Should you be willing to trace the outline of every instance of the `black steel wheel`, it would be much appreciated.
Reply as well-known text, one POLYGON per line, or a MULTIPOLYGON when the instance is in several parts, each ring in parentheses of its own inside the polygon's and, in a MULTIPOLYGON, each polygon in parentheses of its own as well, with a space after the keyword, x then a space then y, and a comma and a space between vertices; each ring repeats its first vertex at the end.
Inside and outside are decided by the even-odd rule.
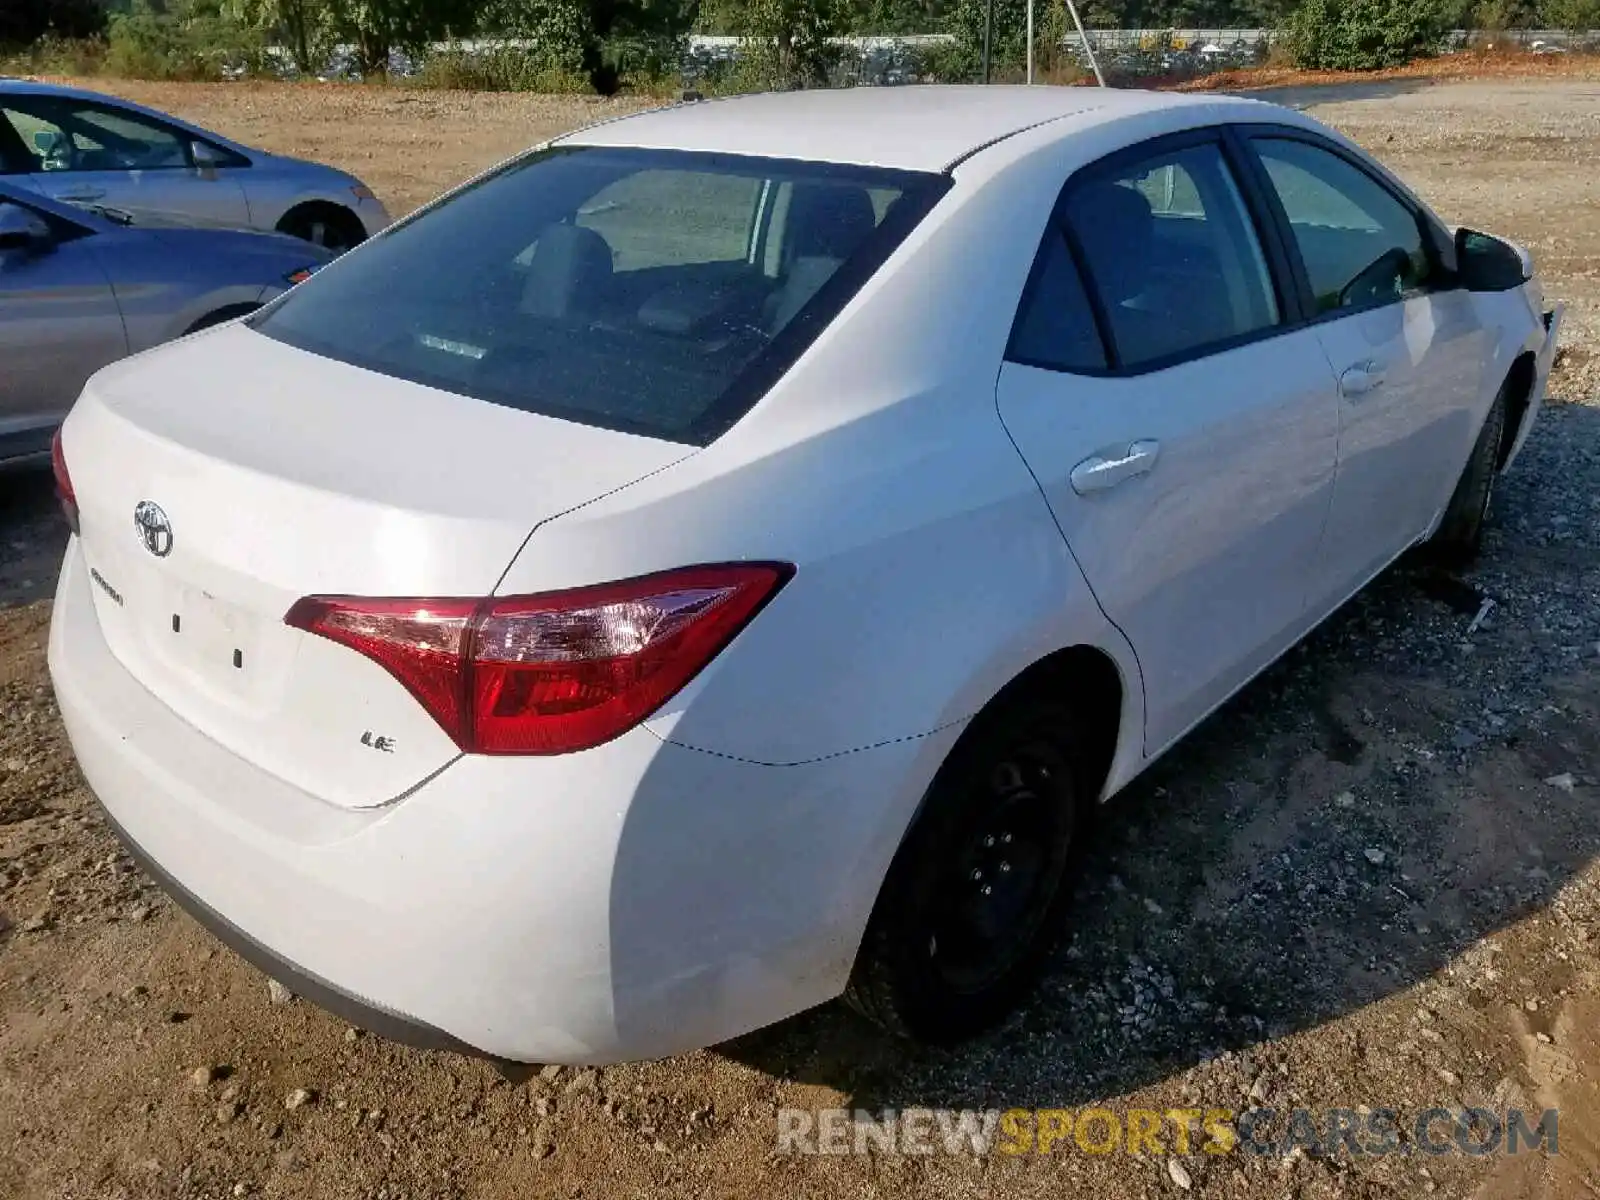
POLYGON ((1060 936, 1074 858, 1087 811, 1082 766, 1072 715, 1064 706, 1022 698, 983 715, 959 742, 933 784, 922 811, 891 866, 860 949, 845 1000, 889 1031, 920 1041, 940 1044, 971 1037, 1006 1017, 1032 985, 1060 936))

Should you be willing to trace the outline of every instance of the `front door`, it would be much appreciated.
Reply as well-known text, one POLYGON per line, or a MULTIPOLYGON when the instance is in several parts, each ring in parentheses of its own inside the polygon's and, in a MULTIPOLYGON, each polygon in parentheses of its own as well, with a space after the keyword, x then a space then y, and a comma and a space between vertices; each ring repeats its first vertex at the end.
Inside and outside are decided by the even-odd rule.
POLYGON ((1284 649, 1302 629, 1306 584, 1328 509, 1338 434, 1334 384, 1312 328, 1292 330, 1228 152, 1208 134, 1160 141, 1114 157, 1070 180, 1038 256, 998 384, 1000 415, 1040 484, 1095 597, 1137 652, 1147 699, 1147 752, 1170 743, 1284 649))
POLYGON ((1445 277, 1431 252, 1423 215, 1354 161, 1317 142, 1287 135, 1250 138, 1286 220, 1294 252, 1303 264, 1317 337, 1338 382, 1340 431, 1337 476, 1329 522, 1313 586, 1312 604, 1324 609, 1338 603, 1424 534, 1447 500, 1477 432, 1482 413, 1477 400, 1491 342, 1477 320, 1470 296, 1445 277))
POLYGON ((184 132, 136 112, 108 104, 55 96, 0 95, 0 112, 14 128, 34 157, 32 178, 40 191, 62 202, 102 205, 127 211, 137 218, 142 214, 194 224, 248 228, 250 218, 244 191, 230 172, 194 166, 191 138, 184 132))

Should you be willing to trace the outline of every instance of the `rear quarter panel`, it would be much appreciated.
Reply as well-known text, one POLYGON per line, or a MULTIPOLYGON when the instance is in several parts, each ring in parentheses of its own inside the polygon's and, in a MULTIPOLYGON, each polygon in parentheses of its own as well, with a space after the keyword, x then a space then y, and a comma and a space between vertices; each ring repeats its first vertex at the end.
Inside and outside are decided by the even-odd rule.
POLYGON ((201 318, 225 308, 259 304, 279 291, 267 262, 236 265, 228 255, 190 254, 153 237, 111 241, 99 255, 121 308, 131 353, 146 350, 183 335, 201 318))
POLYGON ((711 446, 665 471, 538 527, 497 590, 504 595, 571 586, 700 562, 772 558, 797 564, 796 577, 725 652, 649 721, 649 728, 679 744, 760 763, 794 764, 931 734, 965 722, 1019 672, 1057 648, 1085 643, 1107 649, 1122 671, 1127 694, 1124 744, 1137 748, 1144 704, 1132 653, 1096 607, 1035 483, 1001 424, 995 406, 996 379, 1014 310, 1061 177, 1029 158, 995 172, 977 169, 957 185, 778 385, 736 426, 711 446))

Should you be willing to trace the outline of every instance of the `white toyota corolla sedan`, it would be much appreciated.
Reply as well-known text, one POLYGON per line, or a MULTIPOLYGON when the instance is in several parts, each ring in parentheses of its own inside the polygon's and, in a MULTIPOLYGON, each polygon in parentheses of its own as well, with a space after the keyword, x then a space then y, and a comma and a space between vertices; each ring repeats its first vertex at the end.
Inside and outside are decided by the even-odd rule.
POLYGON ((793 93, 689 104, 593 126, 515 159, 388 230, 253 317, 107 368, 91 380, 58 436, 57 480, 74 526, 57 594, 48 661, 82 770, 129 848, 205 924, 272 975, 368 1029, 508 1060, 577 1063, 660 1056, 722 1040, 841 995, 897 1033, 944 1042, 990 1026, 1022 997, 1057 938, 1081 820, 1398 556, 1421 543, 1459 560, 1475 550, 1496 475, 1514 460, 1541 405, 1558 324, 1517 246, 1443 224, 1383 166, 1303 114, 1243 99, 1080 89, 922 88, 793 93))

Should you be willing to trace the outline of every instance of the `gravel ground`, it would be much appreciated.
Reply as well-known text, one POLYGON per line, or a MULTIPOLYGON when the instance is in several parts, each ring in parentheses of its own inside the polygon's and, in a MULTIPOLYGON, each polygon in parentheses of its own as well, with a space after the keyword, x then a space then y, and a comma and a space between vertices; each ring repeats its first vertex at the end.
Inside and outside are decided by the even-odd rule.
MULTIPOLYGON (((1499 493, 1483 563, 1461 584, 1401 567, 1378 581, 1120 798, 1096 832, 1070 945, 1041 995, 1002 1033, 957 1051, 907 1053, 835 1005, 699 1055, 596 1072, 549 1069, 512 1085, 481 1063, 386 1045, 282 994, 190 923, 116 850, 72 764, 44 673, 47 602, 64 534, 40 476, 0 479, 0 1148, 0 1195, 23 1197, 270 1196, 864 1196, 1570 1197, 1600 1192, 1600 978, 1596 965, 1600 756, 1600 287, 1593 264, 1600 260, 1600 88, 1582 82, 1436 86, 1400 80, 1343 94, 1285 92, 1375 149, 1450 217, 1510 234, 1535 248, 1552 293, 1573 307, 1546 417, 1499 493), (1364 1106, 1411 1115, 1431 1107, 1560 1108, 1560 1156, 1306 1154, 793 1157, 774 1152, 778 1107, 1074 1107, 1094 1103, 1114 1108, 1364 1106), (1475 628, 1481 595, 1496 603, 1475 628)), ((325 155, 362 170, 400 211, 453 178, 572 119, 571 102, 489 97, 407 98, 375 89, 128 89, 266 145, 308 149, 336 129, 325 155), (367 162, 350 124, 386 114, 367 162), (276 115, 292 91, 294 125, 276 115)))

